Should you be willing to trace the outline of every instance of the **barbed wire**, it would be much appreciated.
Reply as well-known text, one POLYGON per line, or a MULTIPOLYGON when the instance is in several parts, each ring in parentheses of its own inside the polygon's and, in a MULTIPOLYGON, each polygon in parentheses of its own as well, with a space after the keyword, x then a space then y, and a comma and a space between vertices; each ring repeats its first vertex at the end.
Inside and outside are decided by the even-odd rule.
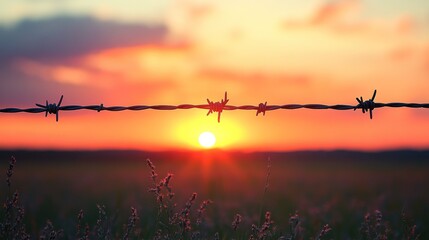
POLYGON ((329 109, 336 110, 351 110, 362 109, 362 113, 370 112, 370 119, 373 119, 373 110, 377 108, 387 107, 396 108, 404 107, 411 108, 429 108, 429 103, 403 103, 399 102, 383 103, 378 103, 374 102, 377 93, 376 89, 371 99, 364 101, 362 97, 356 99, 358 103, 357 105, 352 105, 338 104, 334 105, 316 104, 295 104, 273 105, 267 105, 267 102, 261 103, 257 106, 251 105, 244 105, 238 106, 230 105, 226 105, 229 101, 226 91, 224 98, 220 101, 214 102, 207 99, 207 104, 193 105, 195 104, 165 105, 144 105, 122 106, 104 106, 103 104, 82 106, 76 105, 61 106, 63 98, 62 96, 57 104, 46 101, 45 105, 40 104, 36 104, 37 108, 28 108, 24 109, 18 108, 6 108, 0 109, 0 113, 18 113, 22 112, 27 113, 40 113, 45 112, 45 118, 49 114, 56 114, 56 120, 58 123, 59 111, 93 110, 98 112, 105 111, 140 111, 152 109, 153 110, 168 110, 191 109, 203 109, 208 110, 207 116, 213 113, 218 113, 218 122, 220 122, 221 114, 223 111, 236 110, 256 110, 256 117, 261 113, 265 116, 266 111, 271 111, 283 109, 286 110, 304 109, 323 110, 329 109))

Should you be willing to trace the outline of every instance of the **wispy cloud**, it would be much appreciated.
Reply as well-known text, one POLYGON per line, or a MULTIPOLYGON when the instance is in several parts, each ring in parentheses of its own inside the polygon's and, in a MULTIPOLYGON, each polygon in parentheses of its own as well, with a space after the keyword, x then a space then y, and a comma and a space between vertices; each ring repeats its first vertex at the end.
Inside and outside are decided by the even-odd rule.
POLYGON ((263 82, 267 83, 270 82, 276 84, 297 85, 306 85, 310 83, 311 79, 307 74, 280 73, 266 72, 247 72, 235 70, 222 69, 206 68, 202 68, 199 72, 199 76, 215 81, 235 81, 247 84, 253 84, 259 82, 263 82))
POLYGON ((98 51, 110 48, 132 46, 146 44, 163 44, 167 31, 164 26, 147 26, 139 24, 123 24, 111 21, 101 21, 88 17, 57 17, 48 19, 36 20, 25 20, 11 28, 0 28, 0 60, 5 61, 16 58, 23 57, 37 59, 46 59, 71 57, 98 51))
POLYGON ((318 9, 316 10, 314 14, 310 19, 308 23, 314 25, 321 25, 326 24, 335 23, 346 18, 354 13, 358 9, 359 3, 357 0, 347 0, 345 1, 330 2, 323 5, 318 9))
POLYGON ((398 35, 410 33, 417 28, 415 21, 410 15, 405 14, 389 19, 376 19, 362 16, 363 3, 359 0, 346 0, 342 1, 326 2, 316 7, 314 11, 306 17, 301 19, 291 19, 284 21, 282 25, 284 29, 311 28, 322 28, 330 30, 338 34, 358 34, 361 36, 384 36, 394 34, 398 35))

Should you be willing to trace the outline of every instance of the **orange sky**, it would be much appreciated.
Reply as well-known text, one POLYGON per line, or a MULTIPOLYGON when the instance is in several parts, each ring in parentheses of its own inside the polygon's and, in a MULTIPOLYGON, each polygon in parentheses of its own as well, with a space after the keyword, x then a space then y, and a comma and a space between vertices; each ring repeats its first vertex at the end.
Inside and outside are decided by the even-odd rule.
MULTIPOLYGON (((205 104, 207 98, 218 102, 227 90, 231 105, 256 105, 266 101, 270 104, 305 103, 340 104, 356 104, 355 97, 370 98, 374 89, 378 89, 377 102, 429 102, 429 38, 429 3, 422 1, 365 1, 361 0, 329 1, 227 1, 164 1, 123 6, 115 1, 108 4, 77 1, 59 6, 50 1, 36 3, 33 11, 27 11, 30 2, 22 0, 14 3, 0 3, 6 8, 15 10, 0 15, 0 108, 13 107, 33 107, 34 103, 55 102, 64 94, 63 105, 86 105, 103 103, 104 105, 205 104)), ((429 110, 395 109, 375 109, 374 120, 358 111, 310 110, 283 110, 267 112, 266 116, 255 117, 255 111, 225 111, 221 123, 217 123, 215 115, 206 116, 206 111, 197 109, 173 111, 109 112, 76 111, 60 113, 60 121, 56 123, 53 116, 47 120, 42 114, 0 114, 0 148, 104 149, 108 148, 158 150, 199 148, 198 137, 201 132, 212 131, 217 137, 216 148, 251 151, 259 150, 344 149, 371 150, 401 148, 429 148, 429 110)))

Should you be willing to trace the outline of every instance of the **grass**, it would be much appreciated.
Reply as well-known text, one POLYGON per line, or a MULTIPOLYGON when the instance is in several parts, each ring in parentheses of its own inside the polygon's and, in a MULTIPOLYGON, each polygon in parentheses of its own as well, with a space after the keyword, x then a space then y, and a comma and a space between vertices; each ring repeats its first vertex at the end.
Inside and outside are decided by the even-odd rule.
POLYGON ((275 155, 269 163, 258 155, 254 159, 215 153, 203 153, 196 156, 186 155, 181 157, 170 155, 171 159, 154 157, 152 161, 126 161, 122 160, 106 161, 102 159, 63 161, 21 161, 18 157, 18 163, 12 158, 3 166, 6 172, 6 181, 0 192, 5 206, 0 213, 0 239, 420 239, 427 237, 425 229, 429 221, 426 215, 428 195, 424 187, 429 181, 426 164, 413 162, 401 163, 389 161, 350 161, 286 159, 275 155))

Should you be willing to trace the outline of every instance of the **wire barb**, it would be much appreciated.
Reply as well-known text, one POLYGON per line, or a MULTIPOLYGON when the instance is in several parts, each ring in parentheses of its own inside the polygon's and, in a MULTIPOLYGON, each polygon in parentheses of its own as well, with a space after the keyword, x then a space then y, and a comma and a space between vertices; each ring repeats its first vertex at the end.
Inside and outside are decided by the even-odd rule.
POLYGON ((363 101, 362 95, 360 98, 361 99, 357 98, 355 99, 358 101, 358 105, 354 108, 354 111, 359 108, 361 108, 363 113, 368 112, 369 110, 370 115, 370 119, 374 118, 373 117, 372 111, 374 110, 375 106, 374 100, 376 96, 377 90, 374 90, 374 92, 372 98, 367 100, 368 101, 363 101))
POLYGON ((97 110, 97 112, 101 112, 100 111, 104 110, 104 104, 103 106, 102 102, 97 110))
POLYGON ((58 105, 55 103, 49 104, 47 100, 46 101, 46 105, 36 104, 36 106, 40 107, 44 109, 45 109, 45 117, 47 117, 48 113, 51 114, 55 114, 56 116, 56 122, 58 122, 58 113, 60 109, 61 104, 63 99, 63 95, 62 94, 58 103, 58 105))
POLYGON ((207 99, 207 104, 201 104, 157 105, 144 105, 122 106, 104 106, 103 104, 86 106, 76 105, 61 106, 63 98, 62 95, 58 103, 59 104, 53 103, 49 104, 47 100, 45 105, 40 104, 36 104, 37 108, 0 108, 0 113, 19 113, 23 112, 28 113, 40 113, 45 112, 45 118, 48 114, 56 114, 56 122, 58 119, 59 111, 69 111, 88 110, 100 112, 101 111, 112 111, 116 112, 121 111, 132 111, 155 110, 176 110, 199 109, 208 110, 207 115, 217 112, 219 117, 217 119, 220 124, 220 119, 222 111, 239 110, 246 110, 256 111, 256 117, 261 113, 265 116, 265 111, 284 110, 309 109, 314 110, 324 110, 331 109, 340 111, 362 109, 363 113, 369 112, 371 120, 373 117, 373 110, 376 108, 390 107, 388 108, 409 108, 420 109, 422 108, 429 109, 429 103, 408 103, 398 102, 382 103, 374 103, 377 91, 375 90, 371 99, 364 101, 362 97, 356 99, 358 103, 357 105, 350 105, 338 104, 334 105, 316 104, 294 104, 272 105, 267 105, 267 102, 256 105, 243 105, 239 106, 231 105, 226 105, 229 101, 226 91, 223 100, 217 102, 213 102, 207 99))
POLYGON ((260 113, 264 114, 262 115, 265 116, 265 113, 267 109, 267 101, 264 103, 260 103, 258 106, 257 113, 256 111, 256 116, 260 115, 258 114, 260 113))
POLYGON ((207 101, 209 106, 209 110, 207 114, 207 116, 215 112, 218 112, 218 123, 220 123, 220 118, 221 114, 229 100, 227 97, 227 92, 225 92, 225 96, 224 99, 221 100, 221 102, 216 102, 210 101, 208 98, 207 101))

